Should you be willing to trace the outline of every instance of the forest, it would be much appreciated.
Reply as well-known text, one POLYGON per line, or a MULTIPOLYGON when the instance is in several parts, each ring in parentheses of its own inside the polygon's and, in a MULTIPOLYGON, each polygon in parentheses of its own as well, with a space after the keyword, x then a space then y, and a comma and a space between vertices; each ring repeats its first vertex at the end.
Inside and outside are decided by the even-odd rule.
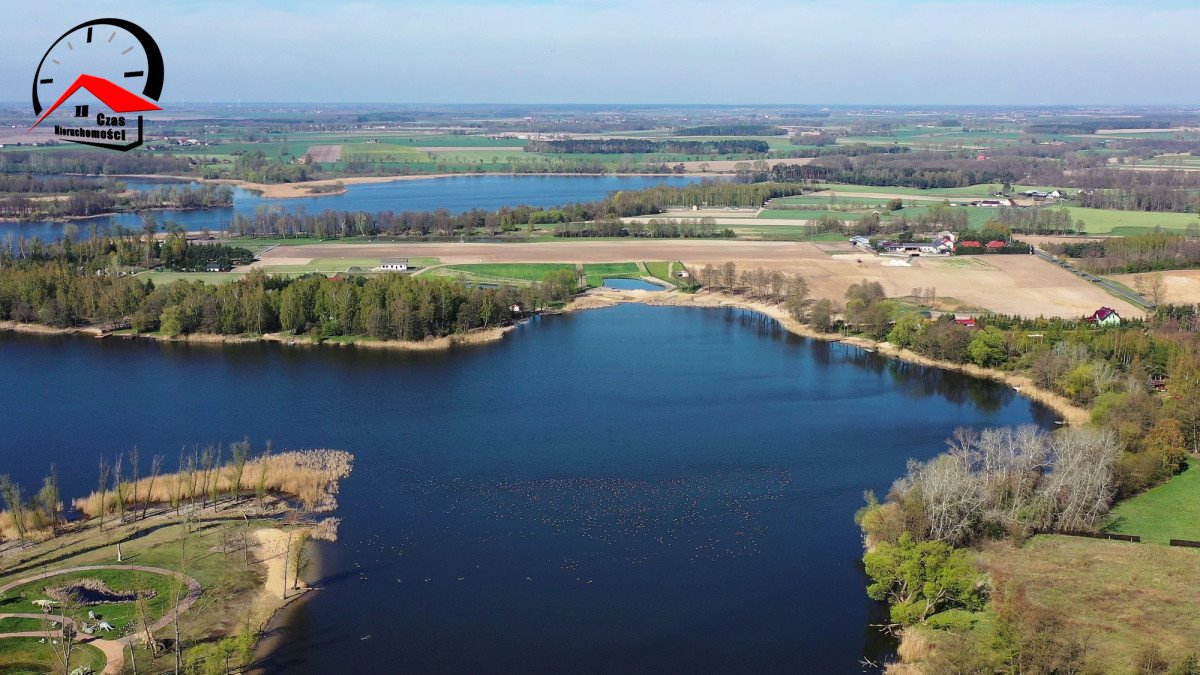
POLYGON ((1048 244, 1045 249, 1056 255, 1064 255, 1074 259, 1079 267, 1095 274, 1120 274, 1200 267, 1200 242, 1197 238, 1158 232, 1141 235, 1105 238, 1104 240, 1048 244))
POLYGON ((514 318, 513 305, 536 308, 546 303, 540 287, 510 288, 468 288, 458 282, 437 278, 414 278, 397 274, 332 279, 317 275, 293 279, 254 273, 240 280, 221 285, 182 281, 159 287, 133 276, 79 275, 62 262, 24 264, 0 270, 0 319, 66 328, 127 321, 137 332, 158 332, 170 338, 181 334, 256 335, 280 330, 314 337, 365 336, 382 340, 418 340, 507 324, 514 318))
POLYGON ((448 279, 391 274, 366 277, 329 278, 315 275, 294 279, 255 272, 238 281, 220 285, 181 281, 162 286, 117 271, 121 264, 159 254, 181 267, 212 258, 214 249, 231 256, 249 253, 229 246, 218 249, 170 238, 165 242, 131 237, 101 237, 76 243, 70 240, 34 247, 19 259, 7 252, 0 268, 0 319, 68 328, 127 321, 138 332, 158 331, 167 336, 194 333, 229 335, 260 334, 281 330, 320 337, 367 336, 377 339, 420 340, 510 323, 517 315, 544 307, 548 302, 566 299, 574 290, 573 281, 564 285, 557 279, 518 288, 470 288, 448 279))

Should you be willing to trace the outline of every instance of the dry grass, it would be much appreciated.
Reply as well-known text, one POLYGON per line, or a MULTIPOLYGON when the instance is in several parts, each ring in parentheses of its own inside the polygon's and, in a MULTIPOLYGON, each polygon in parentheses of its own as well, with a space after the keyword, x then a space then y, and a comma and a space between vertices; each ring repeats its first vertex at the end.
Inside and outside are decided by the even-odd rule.
POLYGON ((910 628, 902 631, 900 642, 897 650, 898 662, 889 664, 884 671, 889 675, 912 675, 922 672, 918 664, 926 660, 932 654, 933 648, 925 633, 918 629, 910 628))
MULTIPOLYGON (((27 509, 24 518, 25 531, 24 538, 28 541, 37 542, 46 541, 54 536, 54 530, 52 526, 39 522, 34 509, 27 509)), ((0 541, 13 541, 19 538, 19 533, 14 516, 7 510, 0 510, 0 541)))
MULTIPOLYGON (((344 450, 322 450, 291 451, 252 460, 246 464, 239 483, 239 493, 254 492, 261 481, 266 493, 298 499, 309 511, 329 510, 335 506, 339 480, 349 476, 354 456, 344 450)), ((136 504, 169 504, 175 501, 190 502, 201 500, 214 493, 223 495, 231 493, 235 477, 232 463, 206 471, 201 467, 192 472, 184 471, 123 484, 122 492, 126 497, 126 509, 133 508, 132 496, 136 495, 136 504)), ((94 492, 88 496, 73 501, 74 507, 89 517, 98 517, 101 513, 101 492, 94 492)), ((110 489, 104 496, 104 514, 114 513, 117 505, 117 495, 110 489)))
POLYGON ((1089 646, 1090 661, 1105 672, 1135 672, 1137 655, 1156 647, 1173 664, 1196 651, 1195 636, 1200 633, 1200 596, 1195 589, 1195 577, 1200 558, 1198 550, 1060 536, 1039 536, 1019 548, 1004 542, 989 544, 980 555, 980 561, 997 585, 1009 589, 1005 596, 1022 595, 1027 602, 1062 618, 1061 632, 1084 638, 1089 646))

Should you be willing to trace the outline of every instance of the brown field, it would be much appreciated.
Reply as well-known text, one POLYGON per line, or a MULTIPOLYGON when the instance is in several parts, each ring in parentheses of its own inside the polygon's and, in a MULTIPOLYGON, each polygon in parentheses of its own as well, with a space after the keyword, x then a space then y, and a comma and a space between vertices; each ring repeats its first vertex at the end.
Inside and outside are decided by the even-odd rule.
POLYGON ((1141 316, 1143 312, 1066 271, 1032 256, 1014 255, 918 259, 912 266, 896 266, 901 260, 889 257, 850 254, 833 256, 812 243, 754 241, 671 240, 630 240, 626 241, 560 242, 516 244, 464 243, 364 244, 318 244, 278 247, 265 254, 257 266, 295 264, 315 258, 365 258, 399 256, 440 258, 444 264, 519 262, 593 263, 656 260, 681 260, 693 267, 734 261, 740 268, 763 268, 805 275, 814 297, 824 297, 840 301, 851 284, 866 279, 880 282, 890 297, 908 296, 914 288, 935 288, 939 296, 951 296, 967 304, 997 312, 1033 316, 1081 317, 1104 305, 1115 308, 1124 316, 1141 316))
POLYGON ((13 127, 0 129, 0 145, 10 145, 20 143, 26 144, 54 140, 53 131, 53 124, 47 119, 47 124, 28 131, 24 128, 13 127))
POLYGON ((1112 279, 1136 290, 1137 277, 1145 277, 1148 281, 1151 276, 1160 276, 1164 282, 1164 302, 1178 304, 1191 304, 1200 303, 1200 270, 1171 270, 1153 273, 1113 275, 1112 279))
POLYGON ((307 154, 313 162, 322 163, 336 162, 342 160, 342 145, 312 145, 309 149, 307 154))
POLYGON ((881 192, 841 192, 834 190, 825 190, 811 193, 807 196, 820 197, 870 198, 883 199, 890 199, 899 198, 906 202, 913 201, 925 201, 942 202, 946 201, 957 202, 969 201, 976 198, 941 196, 916 195, 881 192))
POLYGON ((1017 548, 1006 542, 987 545, 979 560, 1009 597, 1020 590, 1031 604, 1054 611, 1063 621, 1062 629, 1086 640, 1089 659, 1096 672, 1136 673, 1135 661, 1144 648, 1155 647, 1174 664, 1196 651, 1195 637, 1200 628, 1200 594, 1195 593, 1195 571, 1200 563, 1200 552, 1193 549, 1058 536, 1040 536, 1017 548))

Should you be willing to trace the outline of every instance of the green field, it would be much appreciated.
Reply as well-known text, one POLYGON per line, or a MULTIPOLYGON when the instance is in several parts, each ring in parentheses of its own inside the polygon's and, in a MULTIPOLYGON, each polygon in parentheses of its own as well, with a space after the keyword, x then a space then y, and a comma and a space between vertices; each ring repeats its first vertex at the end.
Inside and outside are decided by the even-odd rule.
POLYGON ((1082 219, 1086 225, 1086 233, 1093 234, 1131 235, 1150 232, 1159 227, 1165 230, 1183 233, 1189 225, 1200 225, 1200 216, 1192 213, 1171 213, 1111 210, 1076 207, 1066 207, 1072 214, 1072 218, 1076 220, 1082 219))
POLYGON ((873 207, 886 205, 891 200, 887 198, 861 197, 833 197, 808 195, 804 196, 783 197, 770 200, 769 206, 773 207, 777 205, 804 205, 858 207, 873 207))
POLYGON ((571 264, 559 263, 481 263, 476 264, 451 265, 437 269, 460 272, 477 277, 483 277, 490 280, 509 281, 513 280, 531 282, 540 282, 548 272, 560 270, 575 271, 575 266, 571 264))
POLYGON ((1172 538, 1179 539, 1200 540, 1200 468, 1191 468, 1172 478, 1166 483, 1116 505, 1111 514, 1107 531, 1141 536, 1145 541, 1166 545, 1172 538))
POLYGON ((857 212, 816 210, 788 209, 765 209, 756 216, 757 219, 787 219, 816 220, 824 216, 829 215, 844 221, 854 221, 862 219, 866 213, 857 212))
POLYGON ((604 278, 639 278, 644 274, 636 263, 628 262, 624 263, 592 263, 583 265, 587 285, 597 287, 603 285, 604 278))
MULTIPOLYGON (((62 666, 61 658, 53 645, 39 643, 37 638, 9 638, 0 640, 0 672, 20 675, 38 673, 61 672, 62 666)), ((86 666, 96 673, 100 673, 106 665, 106 658, 98 648, 90 645, 77 644, 72 647, 71 668, 86 666)))
POLYGON ((342 161, 347 162, 356 161, 379 162, 419 162, 428 160, 428 156, 425 152, 409 146, 385 142, 370 143, 366 142, 347 144, 342 145, 342 161))

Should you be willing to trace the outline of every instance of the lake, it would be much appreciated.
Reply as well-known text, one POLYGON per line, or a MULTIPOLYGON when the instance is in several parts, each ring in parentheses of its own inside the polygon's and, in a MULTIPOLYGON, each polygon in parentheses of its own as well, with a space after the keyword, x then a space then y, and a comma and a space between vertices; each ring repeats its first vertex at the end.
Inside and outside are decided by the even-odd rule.
MULTIPOLYGON (((611 191, 638 190, 662 184, 680 186, 699 180, 697 176, 610 176, 484 175, 480 176, 458 176, 364 184, 349 184, 344 194, 282 199, 263 199, 258 193, 239 188, 235 189, 233 206, 229 208, 198 210, 167 210, 154 212, 160 225, 173 219, 192 231, 207 229, 217 232, 227 226, 234 214, 252 216, 259 207, 286 209, 302 208, 309 212, 333 210, 378 212, 429 211, 445 208, 455 214, 477 208, 491 210, 507 205, 553 206, 576 202, 588 202, 602 199, 611 191)), ((46 241, 57 240, 61 235, 65 223, 52 221, 34 222, 0 222, 0 241, 10 232, 13 236, 38 237, 46 241)), ((91 223, 101 228, 119 225, 140 231, 142 215, 138 213, 127 213, 114 216, 71 220, 85 237, 91 223)), ((131 189, 144 190, 154 189, 171 182, 136 179, 123 179, 131 189)))
POLYGON ((769 319, 745 311, 626 306, 533 319, 498 342, 429 353, 282 346, 161 344, 139 340, 0 335, 1 399, 5 433, 0 439, 0 468, 33 490, 51 462, 57 465, 65 496, 93 489, 97 456, 140 447, 143 458, 162 453, 172 468, 180 447, 250 438, 257 450, 267 438, 278 448, 343 448, 356 454, 354 474, 341 486, 341 541, 326 547, 319 592, 290 612, 268 667, 275 673, 365 672, 859 672, 861 657, 881 658, 893 646, 867 624, 881 619, 881 606, 865 598, 860 537, 852 519, 866 488, 883 495, 911 457, 930 458, 958 425, 1054 424, 1055 415, 1005 386, 879 357, 852 347, 796 338, 769 319))

